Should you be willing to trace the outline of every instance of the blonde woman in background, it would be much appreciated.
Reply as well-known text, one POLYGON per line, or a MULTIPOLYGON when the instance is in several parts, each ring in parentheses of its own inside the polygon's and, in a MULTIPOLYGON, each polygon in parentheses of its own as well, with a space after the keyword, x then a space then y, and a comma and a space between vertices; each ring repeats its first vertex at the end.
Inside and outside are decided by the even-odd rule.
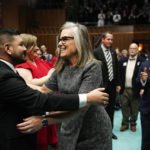
MULTIPOLYGON (((39 49, 37 46, 37 37, 33 35, 29 34, 21 34, 25 47, 27 48, 26 53, 26 62, 18 65, 17 64, 16 69, 20 75, 21 76, 23 77, 26 82, 31 88, 40 89, 39 85, 40 86, 42 86, 47 80, 51 75, 54 70, 55 69, 52 69, 48 62, 45 61, 37 57, 37 52, 39 49)), ((37 132, 37 150, 46 150, 48 149, 48 145, 53 145, 51 146, 57 147, 57 142, 58 142, 56 129, 56 125, 50 125, 49 127, 43 128, 37 132)), ((35 111, 34 111, 32 115, 40 115, 45 114, 45 112, 41 112, 41 114, 40 114, 35 111)))

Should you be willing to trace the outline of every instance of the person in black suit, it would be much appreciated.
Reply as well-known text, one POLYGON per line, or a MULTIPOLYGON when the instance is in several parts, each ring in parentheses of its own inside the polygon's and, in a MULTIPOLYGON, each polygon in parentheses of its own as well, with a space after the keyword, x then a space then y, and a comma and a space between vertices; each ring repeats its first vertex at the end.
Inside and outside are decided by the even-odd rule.
POLYGON ((140 67, 137 79, 136 80, 138 84, 138 87, 142 90, 140 91, 141 99, 139 107, 141 120, 142 137, 142 139, 141 150, 149 150, 150 148, 150 128, 149 130, 150 124, 150 99, 149 101, 150 95, 150 60, 143 62, 140 67))
MULTIPOLYGON (((113 38, 113 34, 111 32, 107 31, 102 34, 101 43, 99 47, 95 49, 94 48, 94 52, 95 58, 102 61, 102 68, 103 80, 103 84, 106 89, 105 90, 109 95, 109 103, 106 108, 106 110, 108 114, 109 115, 111 120, 112 126, 113 128, 114 111, 116 92, 118 92, 119 93, 121 88, 120 85, 121 84, 120 77, 119 69, 118 64, 117 56, 115 50, 112 49, 113 38)), ((117 139, 117 136, 113 134, 112 133, 112 138, 115 139, 117 139)))
POLYGON ((128 129, 130 123, 130 128, 132 132, 135 132, 136 130, 136 122, 138 115, 138 110, 140 98, 139 92, 140 92, 138 87, 137 86, 136 80, 141 63, 145 60, 144 58, 138 55, 138 45, 135 43, 131 43, 129 46, 129 57, 125 57, 121 59, 120 60, 119 62, 121 78, 121 92, 120 90, 121 96, 121 100, 122 114, 123 118, 122 120, 122 124, 120 128, 120 131, 124 131, 128 129))
POLYGON ((14 68, 14 66, 25 61, 25 53, 26 49, 20 35, 16 30, 12 29, 1 29, 0 32, 0 92, 0 134, 0 150, 36 150, 36 140, 34 134, 24 134, 19 132, 16 125, 21 122, 24 118, 32 115, 33 110, 45 111, 68 110, 75 110, 81 107, 86 105, 86 103, 101 103, 108 100, 108 94, 100 92, 105 89, 97 89, 87 94, 83 94, 79 95, 75 94, 71 95, 53 94, 43 94, 38 91, 34 90, 27 86, 24 80, 19 76, 14 68), (71 98, 73 100, 69 103, 71 98))

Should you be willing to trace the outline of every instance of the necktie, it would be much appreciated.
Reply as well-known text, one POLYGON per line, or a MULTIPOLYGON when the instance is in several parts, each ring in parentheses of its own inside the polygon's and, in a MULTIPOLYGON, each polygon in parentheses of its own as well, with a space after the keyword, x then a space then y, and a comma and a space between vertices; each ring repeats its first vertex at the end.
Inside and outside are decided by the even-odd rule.
POLYGON ((109 51, 110 50, 106 50, 106 58, 108 70, 108 73, 109 81, 112 81, 113 79, 113 69, 112 62, 111 55, 109 51))

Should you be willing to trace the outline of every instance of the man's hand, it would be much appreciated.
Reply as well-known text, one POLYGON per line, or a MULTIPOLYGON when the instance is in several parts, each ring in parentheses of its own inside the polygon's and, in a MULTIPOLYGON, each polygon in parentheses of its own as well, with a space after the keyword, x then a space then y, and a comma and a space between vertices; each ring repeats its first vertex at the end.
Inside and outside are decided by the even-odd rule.
POLYGON ((119 93, 121 89, 121 86, 116 86, 116 92, 119 93))
POLYGON ((109 96, 107 93, 103 92, 105 89, 106 88, 99 88, 97 89, 96 89, 92 91, 87 94, 87 103, 88 103, 92 104, 90 103, 97 104, 104 104, 104 105, 108 104, 109 96))
POLYGON ((27 133, 27 134, 36 132, 37 131, 42 127, 42 119, 44 119, 40 116, 32 116, 22 120, 25 122, 18 124, 17 125, 17 129, 19 129, 21 133, 27 133))
POLYGON ((144 93, 144 89, 141 89, 139 94, 140 94, 141 97, 144 93))
POLYGON ((141 72, 140 76, 142 81, 146 81, 148 77, 147 68, 145 66, 144 71, 145 72, 141 72))

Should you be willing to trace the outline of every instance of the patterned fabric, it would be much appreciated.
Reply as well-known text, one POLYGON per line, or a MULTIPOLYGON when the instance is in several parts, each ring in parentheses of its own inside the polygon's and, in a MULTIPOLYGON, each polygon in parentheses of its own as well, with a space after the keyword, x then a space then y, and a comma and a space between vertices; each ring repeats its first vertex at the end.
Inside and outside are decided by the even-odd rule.
MULTIPOLYGON (((92 105, 86 110, 81 112, 62 123, 61 129, 60 146, 60 150, 112 150, 112 134, 111 123, 108 115, 105 110, 103 105, 92 105)), ((54 91, 58 90, 62 93, 72 94, 75 93, 86 93, 92 90, 101 86, 102 82, 102 73, 101 68, 99 64, 95 62, 93 62, 88 64, 83 68, 74 67, 66 66, 64 68, 61 72, 57 73, 56 71, 53 73, 51 77, 45 85, 50 89, 54 91)))
POLYGON ((112 62, 111 55, 109 50, 106 50, 106 58, 108 70, 109 81, 112 81, 113 79, 113 69, 112 62))

